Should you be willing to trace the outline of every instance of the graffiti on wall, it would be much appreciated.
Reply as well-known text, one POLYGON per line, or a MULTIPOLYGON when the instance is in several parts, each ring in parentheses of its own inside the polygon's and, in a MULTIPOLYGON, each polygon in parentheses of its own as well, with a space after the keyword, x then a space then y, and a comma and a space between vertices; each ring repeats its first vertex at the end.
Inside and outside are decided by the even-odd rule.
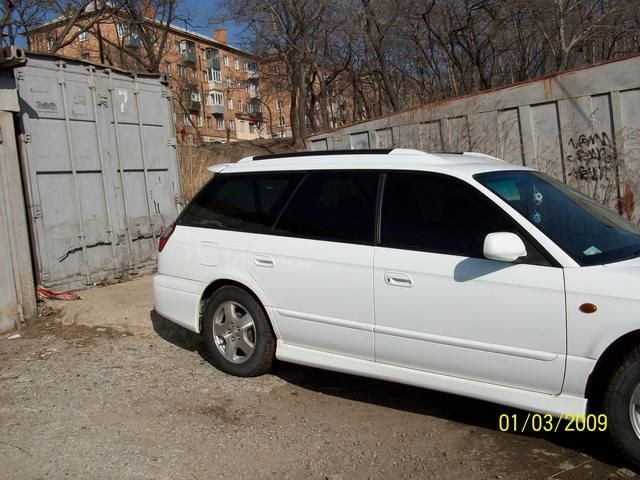
POLYGON ((568 142, 568 153, 566 156, 566 160, 570 166, 567 173, 571 177, 578 180, 594 181, 596 182, 603 181, 607 182, 612 181, 615 177, 615 155, 613 143, 609 134, 604 132, 591 135, 583 134, 570 138, 568 142))

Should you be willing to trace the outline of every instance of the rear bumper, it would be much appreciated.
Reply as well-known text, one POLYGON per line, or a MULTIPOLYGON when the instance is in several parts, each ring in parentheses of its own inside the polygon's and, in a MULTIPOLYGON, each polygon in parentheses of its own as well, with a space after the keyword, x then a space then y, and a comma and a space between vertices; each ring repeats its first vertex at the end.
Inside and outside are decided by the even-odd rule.
POLYGON ((159 314, 177 324, 199 334, 200 330, 199 313, 200 315, 200 299, 207 285, 203 283, 172 276, 157 274, 153 280, 153 293, 155 309, 159 314))

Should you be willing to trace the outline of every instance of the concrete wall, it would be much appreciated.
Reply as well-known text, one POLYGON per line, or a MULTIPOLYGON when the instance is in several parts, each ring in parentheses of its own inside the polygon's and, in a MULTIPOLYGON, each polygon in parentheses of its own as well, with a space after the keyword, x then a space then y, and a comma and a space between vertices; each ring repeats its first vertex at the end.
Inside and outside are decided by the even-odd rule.
POLYGON ((312 136, 307 141, 307 149, 312 150, 403 147, 432 151, 476 151, 499 157, 513 163, 541 169, 577 188, 613 208, 617 208, 636 223, 640 221, 640 97, 640 56, 573 71, 550 77, 479 94, 427 105, 405 112, 312 136))

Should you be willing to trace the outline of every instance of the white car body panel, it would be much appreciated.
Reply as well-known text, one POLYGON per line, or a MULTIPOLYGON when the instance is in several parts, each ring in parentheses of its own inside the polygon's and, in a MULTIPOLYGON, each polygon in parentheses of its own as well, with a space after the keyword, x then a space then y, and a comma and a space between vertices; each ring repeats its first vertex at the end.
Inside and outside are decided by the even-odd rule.
POLYGON ((375 247, 374 275, 376 323, 376 360, 385 363, 546 393, 560 393, 564 374, 566 343, 564 290, 562 268, 510 263, 425 252, 375 247), (385 273, 390 271, 402 272, 413 280, 409 287, 395 285, 385 280, 385 273))
POLYGON ((263 286, 270 305, 276 310, 274 321, 278 326, 283 341, 290 344, 374 360, 373 341, 373 288, 372 283, 373 247, 369 246, 267 235, 257 235, 249 252, 248 269, 255 282, 263 286), (262 264, 270 259, 272 264, 262 264))
POLYGON ((263 305, 277 336, 277 358, 295 363, 425 387, 540 412, 577 415, 586 412, 585 387, 599 357, 617 338, 640 329, 639 259, 602 266, 582 267, 509 205, 473 178, 476 173, 504 170, 532 170, 475 154, 456 155, 428 154, 410 150, 396 150, 387 155, 325 155, 242 162, 211 168, 216 175, 249 172, 301 171, 343 169, 428 171, 457 177, 476 188, 504 210, 555 259, 556 267, 538 267, 443 255, 231 231, 219 229, 177 226, 158 259, 158 274, 154 280, 154 301, 159 314, 195 332, 200 332, 201 297, 209 285, 218 280, 236 282, 252 292, 263 305), (479 277, 458 281, 455 274, 465 262, 487 270, 479 277), (597 305, 597 312, 585 315, 577 308, 585 302, 597 305), (406 313, 429 311, 428 324, 406 313), (414 287, 390 286, 387 281, 405 283, 407 275, 414 287), (504 267, 493 270, 494 262, 504 267))

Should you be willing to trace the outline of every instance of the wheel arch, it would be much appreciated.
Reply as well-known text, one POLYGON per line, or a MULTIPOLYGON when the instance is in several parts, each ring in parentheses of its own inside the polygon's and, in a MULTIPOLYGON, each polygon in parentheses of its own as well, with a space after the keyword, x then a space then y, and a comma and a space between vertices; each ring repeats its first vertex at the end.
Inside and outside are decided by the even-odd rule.
POLYGON ((608 346, 600 356, 588 379, 585 391, 585 396, 589 401, 589 403, 599 406, 607 383, 612 372, 615 368, 630 351, 640 345, 640 329, 629 332, 617 339, 608 346))

